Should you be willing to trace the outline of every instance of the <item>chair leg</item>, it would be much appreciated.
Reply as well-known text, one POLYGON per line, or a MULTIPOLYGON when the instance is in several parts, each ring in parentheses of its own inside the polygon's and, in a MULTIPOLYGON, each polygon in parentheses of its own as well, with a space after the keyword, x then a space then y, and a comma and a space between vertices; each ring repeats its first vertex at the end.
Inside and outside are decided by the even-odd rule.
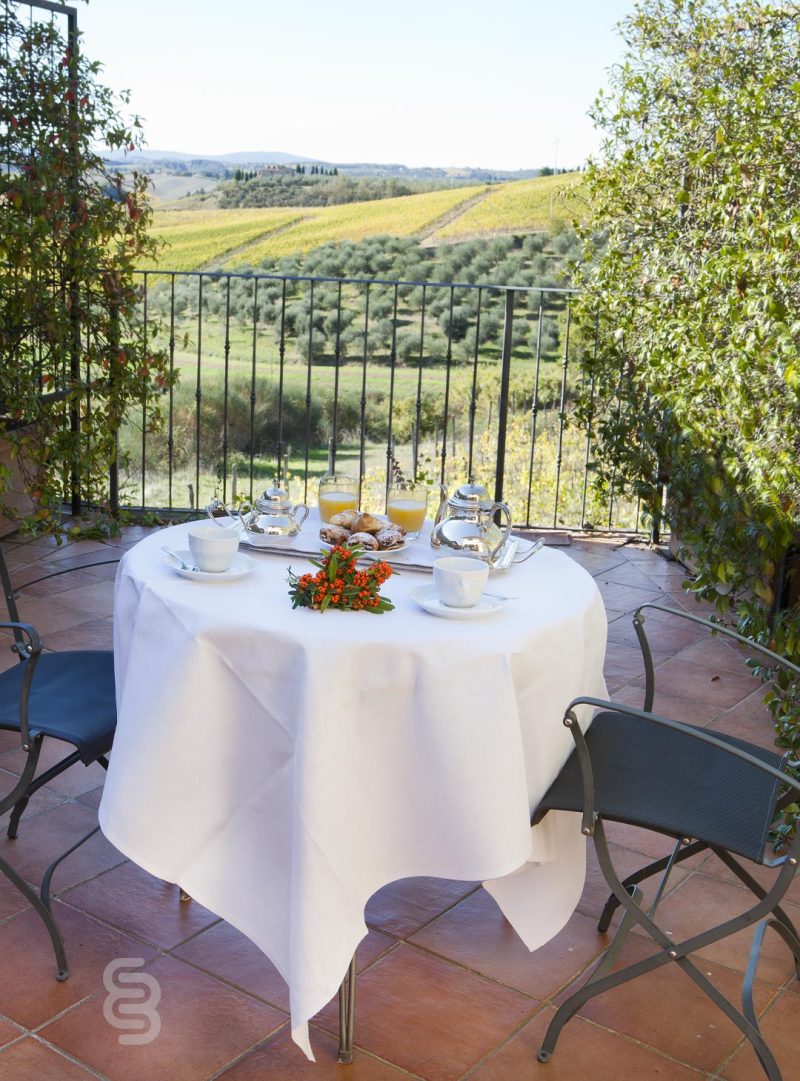
MULTIPOLYGON (((548 1028, 537 1059, 544 1063, 550 1060, 562 1028, 581 1006, 591 998, 614 985, 607 980, 636 921, 632 910, 626 910, 612 941, 602 955, 580 991, 568 999, 559 1010, 548 1028)), ((657 861, 664 873, 648 915, 652 917, 659 904, 671 870, 678 858, 681 841, 677 842, 675 848, 670 856, 657 861)), ((623 885, 633 902, 640 907, 644 892, 628 878, 623 885)), ((657 872, 652 863, 643 877, 649 877, 657 872)), ((633 966, 623 970, 629 978, 634 978, 633 966)), ((607 902, 604 916, 610 907, 609 919, 615 908, 607 902)), ((612 893, 613 900, 620 904, 612 893)))
MULTIPOLYGON (((763 899, 767 892, 748 872, 743 866, 726 851, 713 847, 713 851, 730 870, 758 897, 763 899)), ((800 942, 800 935, 785 910, 777 904, 770 917, 783 926, 788 934, 782 936, 793 952, 797 977, 800 981, 800 959, 791 942, 800 942)))
MULTIPOLYGON (((630 888, 678 863, 682 862, 708 847, 705 843, 696 841, 682 847, 676 856, 675 851, 668 856, 663 857, 641 868, 624 879, 622 883, 624 888, 630 893, 630 888)), ((598 931, 605 933, 608 929, 614 914, 622 902, 611 892, 598 922, 598 931)))
MULTIPOLYGON (((594 824, 594 841, 601 870, 614 894, 631 918, 643 928, 661 949, 659 953, 602 978, 590 980, 561 1005, 549 1027, 539 1053, 539 1062, 549 1061, 562 1028, 584 1003, 605 991, 671 962, 676 963, 711 1000, 715 1003, 749 1040, 769 1081, 782 1081, 780 1070, 757 1025, 747 1016, 736 1009, 690 959, 688 955, 729 935, 773 916, 776 905, 786 892, 794 876, 794 859, 786 863, 778 875, 772 888, 748 911, 679 944, 669 938, 636 903, 617 875, 611 860, 602 819, 598 817, 594 824)), ((777 920, 782 933, 790 934, 782 922, 777 920)), ((800 842, 797 838, 793 844, 792 853, 800 842)))
MULTIPOLYGON (((770 919, 765 919, 757 926, 750 952, 748 964, 743 983, 741 997, 743 1013, 750 1023, 760 1032, 760 1028, 753 1000, 753 985, 765 933, 768 926, 773 926, 781 933, 785 933, 785 928, 777 921, 770 919)), ((754 1049, 765 1070, 766 1066, 758 1053, 758 1049, 754 1049)))
POLYGON ((56 978, 60 983, 68 978, 69 972, 62 936, 50 909, 40 898, 32 887, 28 885, 6 861, 0 858, 0 872, 6 876, 28 900, 41 917, 48 931, 55 954, 57 967, 56 978))
POLYGON ((789 947, 792 952, 795 961, 796 971, 800 966, 800 938, 791 932, 780 919, 769 920, 769 925, 780 935, 789 947))
MULTIPOLYGON (((628 912, 621 921, 612 941, 602 955, 587 982, 591 983, 603 977, 611 971, 634 925, 634 921, 628 912)), ((634 901, 640 905, 644 894, 639 887, 635 885, 630 887, 629 892, 634 901)))
POLYGON ((30 800, 26 795, 15 804, 10 817, 7 832, 7 837, 12 840, 16 839, 18 835, 18 828, 20 820, 30 800))
MULTIPOLYGON (((35 772, 37 767, 43 738, 37 736, 28 752, 26 762, 17 782, 12 790, 0 800, 0 814, 4 814, 10 810, 12 814, 12 821, 16 812, 15 832, 22 812, 33 789, 35 772), (21 809, 17 813, 17 804, 25 801, 21 809)), ((14 838, 9 831, 10 840, 14 838)))
POLYGON ((352 1064, 354 1055, 353 1048, 355 1011, 356 965, 356 955, 354 954, 339 990, 339 1039, 338 1060, 339 1064, 352 1064))
POLYGON ((99 831, 100 827, 99 825, 94 828, 74 845, 63 853, 54 861, 47 868, 43 877, 40 889, 41 903, 50 911, 51 906, 50 891, 50 887, 53 874, 58 865, 68 856, 80 847, 95 834, 99 831))
POLYGON ((615 973, 599 976, 596 971, 588 980, 559 1007, 548 1028, 538 1054, 538 1061, 546 1064, 551 1058, 562 1028, 587 1001, 620 984, 661 966, 667 962, 663 956, 655 955, 615 973))
POLYGON ((761 1035, 759 1028, 738 1012, 688 958, 681 956, 672 959, 665 953, 661 953, 598 979, 594 976, 563 1003, 556 1013, 547 1030, 537 1057, 539 1062, 546 1063, 550 1061, 561 1031, 565 1025, 586 1002, 610 989, 673 961, 678 964, 729 1018, 749 1040, 767 1076, 770 1081, 782 1081, 782 1077, 776 1062, 761 1035))
POLYGON ((17 838, 19 823, 31 797, 35 792, 80 760, 80 753, 75 751, 50 768, 31 780, 26 789, 24 794, 14 805, 8 828, 7 835, 12 840, 17 838))
POLYGON ((752 1025, 760 1030, 753 1000, 753 987, 764 937, 767 929, 771 928, 775 930, 790 948, 794 957, 796 970, 800 964, 800 940, 786 928, 782 921, 771 917, 762 921, 757 927, 751 947, 741 995, 743 1012, 752 1025))

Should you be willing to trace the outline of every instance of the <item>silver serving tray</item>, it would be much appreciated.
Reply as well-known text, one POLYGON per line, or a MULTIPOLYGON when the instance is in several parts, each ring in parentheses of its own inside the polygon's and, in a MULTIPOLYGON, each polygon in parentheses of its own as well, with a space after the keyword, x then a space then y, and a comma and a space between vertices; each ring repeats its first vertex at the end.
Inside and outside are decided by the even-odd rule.
POLYGON ((493 561, 490 562, 490 571, 498 572, 507 571, 514 561, 519 545, 519 538, 510 536, 505 543, 493 561))
POLYGON ((313 549, 295 546, 293 542, 297 538, 292 538, 282 542, 273 541, 268 544, 253 543, 243 537, 239 540, 239 547, 262 553, 285 555, 310 556, 320 557, 320 548, 313 549))
MULTIPOLYGON (((533 547, 524 553, 521 559, 516 558, 519 546, 520 538, 510 537, 501 549, 494 561, 489 564, 490 574, 506 572, 515 562, 524 562, 529 556, 534 554, 533 547)), ((432 574, 433 570, 432 564, 408 562, 398 559, 393 563, 393 567, 396 571, 401 573, 405 570, 432 574)), ((454 555, 458 557, 461 554, 445 545, 437 549, 433 549, 433 559, 442 558, 448 555, 454 555)), ((463 555, 463 558, 477 558, 472 555, 463 555)))

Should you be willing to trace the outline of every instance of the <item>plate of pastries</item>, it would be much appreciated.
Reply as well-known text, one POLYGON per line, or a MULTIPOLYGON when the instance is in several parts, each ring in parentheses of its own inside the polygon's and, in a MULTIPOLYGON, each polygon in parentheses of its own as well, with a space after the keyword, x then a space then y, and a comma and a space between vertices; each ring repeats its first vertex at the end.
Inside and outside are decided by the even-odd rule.
POLYGON ((385 518, 357 510, 345 510, 333 515, 328 523, 323 524, 320 529, 320 540, 327 546, 331 547, 339 545, 361 545, 368 552, 378 552, 383 555, 403 551, 407 545, 405 529, 390 522, 385 518))

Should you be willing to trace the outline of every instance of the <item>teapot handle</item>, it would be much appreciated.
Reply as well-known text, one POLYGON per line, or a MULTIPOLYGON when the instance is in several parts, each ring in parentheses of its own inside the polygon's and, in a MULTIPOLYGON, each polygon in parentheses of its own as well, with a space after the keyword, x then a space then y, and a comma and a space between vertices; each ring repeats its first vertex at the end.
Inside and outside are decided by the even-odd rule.
POLYGON ((504 546, 510 535, 512 526, 511 512, 509 507, 506 503, 498 502, 493 505, 490 512, 493 516, 496 511, 506 514, 506 525, 502 537, 490 554, 490 563, 493 564, 497 556, 504 546))
POLYGON ((243 529, 248 530, 249 526, 249 519, 253 509, 252 503, 245 501, 239 506, 238 513, 243 529))
POLYGON ((297 523, 298 528, 302 525, 308 516, 309 512, 309 507, 304 504, 298 504, 293 509, 292 513, 293 515, 302 510, 303 512, 297 523))
POLYGON ((205 508, 208 518, 213 522, 223 528, 230 528, 219 521, 223 516, 235 521, 236 516, 221 499, 215 497, 205 508), (224 514, 217 514, 220 510, 224 514))

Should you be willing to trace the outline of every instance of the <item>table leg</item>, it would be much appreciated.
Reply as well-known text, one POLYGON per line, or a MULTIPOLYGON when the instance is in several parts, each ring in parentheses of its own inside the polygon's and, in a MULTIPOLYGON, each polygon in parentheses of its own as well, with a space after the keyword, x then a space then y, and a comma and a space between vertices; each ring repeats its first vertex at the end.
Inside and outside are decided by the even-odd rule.
POLYGON ((350 1065, 353 1061, 353 1042, 355 1011, 356 955, 354 954, 339 990, 339 1035, 338 1063, 350 1065))

